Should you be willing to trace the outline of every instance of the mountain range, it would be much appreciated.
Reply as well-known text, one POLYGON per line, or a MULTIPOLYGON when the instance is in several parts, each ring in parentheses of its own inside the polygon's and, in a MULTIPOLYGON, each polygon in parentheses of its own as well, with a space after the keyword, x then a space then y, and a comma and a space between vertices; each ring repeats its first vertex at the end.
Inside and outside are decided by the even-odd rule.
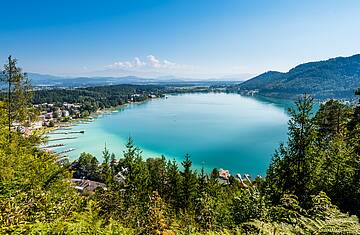
POLYGON ((256 90, 260 95, 284 98, 293 98, 305 93, 309 94, 318 99, 338 98, 342 98, 346 99, 350 98, 354 98, 354 93, 356 89, 360 87, 360 54, 359 54, 348 57, 338 57, 323 61, 305 63, 297 66, 285 73, 274 71, 266 72, 242 83, 229 88, 230 91, 247 92, 256 90))
POLYGON ((35 73, 27 73, 27 76, 31 82, 33 86, 38 87, 81 87, 98 86, 109 85, 130 84, 134 84, 138 85, 145 84, 166 85, 171 84, 180 84, 203 85, 212 85, 220 83, 223 84, 232 84, 240 82, 238 81, 230 81, 230 79, 223 78, 221 79, 205 79, 200 80, 189 78, 181 78, 173 76, 164 76, 153 78, 146 78, 134 76, 126 76, 120 77, 104 76, 90 77, 92 76, 74 77, 66 77, 50 75, 35 73))
POLYGON ((142 83, 146 84, 154 82, 154 79, 148 79, 131 76, 121 77, 66 77, 50 75, 34 73, 26 73, 33 86, 40 86, 38 87, 44 86, 67 87, 76 87, 89 86, 106 85, 129 84, 142 84, 142 83))

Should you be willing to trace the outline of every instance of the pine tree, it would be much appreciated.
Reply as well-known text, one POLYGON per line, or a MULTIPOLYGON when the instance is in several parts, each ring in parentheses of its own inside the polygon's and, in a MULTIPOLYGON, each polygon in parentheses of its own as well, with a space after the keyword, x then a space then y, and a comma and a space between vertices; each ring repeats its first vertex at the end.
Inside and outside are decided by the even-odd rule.
POLYGON ((74 173, 74 177, 77 178, 82 179, 82 178, 90 180, 98 181, 102 181, 99 169, 99 163, 95 156, 89 153, 81 153, 80 157, 79 158, 74 165, 76 171, 74 173))
POLYGON ((196 191, 197 185, 196 180, 196 176, 192 170, 191 168, 192 166, 192 162, 190 159, 190 155, 186 153, 185 158, 185 159, 182 163, 182 165, 184 169, 182 173, 181 197, 181 204, 183 209, 188 209, 192 206, 193 202, 193 201, 196 197, 196 191))
POLYGON ((141 150, 136 146, 130 137, 126 146, 126 150, 124 151, 124 155, 123 163, 119 166, 123 167, 125 178, 126 176, 126 184, 127 188, 126 190, 127 198, 132 200, 128 202, 134 203, 135 196, 138 196, 144 203, 149 191, 149 172, 146 164, 143 160, 141 154, 141 150))
POLYGON ((208 178, 206 174, 203 166, 202 165, 201 171, 199 177, 199 193, 201 193, 205 191, 207 187, 207 184, 208 178))
POLYGON ((167 164, 166 177, 166 189, 165 198, 169 204, 177 213, 180 208, 180 205, 181 177, 178 167, 177 163, 174 158, 173 162, 169 160, 167 164))
POLYGON ((162 158, 148 158, 146 161, 148 168, 150 176, 150 183, 151 191, 157 191, 160 195, 160 196, 164 197, 166 180, 166 161, 164 156, 160 157, 162 158))
POLYGON ((315 116, 315 123, 317 127, 317 142, 321 145, 326 145, 330 141, 337 135, 344 132, 346 128, 346 121, 350 118, 351 110, 347 105, 343 104, 339 101, 335 100, 330 100, 325 103, 321 105, 318 111, 315 116))
POLYGON ((111 166, 111 162, 110 160, 111 156, 105 144, 105 145, 104 149, 102 153, 102 157, 104 160, 101 166, 102 173, 102 177, 107 184, 110 184, 113 180, 113 170, 111 166))
POLYGON ((300 201, 304 201, 308 193, 308 188, 311 178, 312 157, 313 149, 312 149, 315 138, 315 133, 313 119, 313 99, 305 94, 302 99, 296 102, 297 110, 290 110, 291 117, 289 123, 289 142, 288 144, 290 153, 289 166, 294 170, 288 179, 285 186, 294 191, 295 195, 299 197, 300 201))
POLYGON ((8 63, 4 67, 3 75, 1 80, 6 83, 7 89, 6 99, 7 119, 7 124, 9 133, 8 136, 9 143, 11 140, 11 131, 13 123, 16 122, 23 125, 30 125, 29 121, 31 118, 35 118, 34 114, 34 110, 31 106, 32 94, 32 88, 30 83, 27 77, 17 65, 17 60, 9 56, 8 59, 8 63))
POLYGON ((111 156, 107 148, 106 143, 105 144, 104 149, 102 153, 102 156, 104 160, 104 164, 108 164, 106 165, 110 164, 110 158, 111 156))
POLYGON ((313 117, 313 100, 310 96, 305 95, 296 102, 296 109, 289 109, 290 117, 288 131, 289 138, 287 146, 281 145, 279 150, 276 153, 268 172, 269 174, 267 178, 268 186, 273 190, 276 188, 275 192, 279 192, 283 193, 288 192, 295 194, 301 202, 305 202, 309 195, 313 186, 313 171, 318 163, 317 155, 315 147, 315 141, 316 135, 313 117))

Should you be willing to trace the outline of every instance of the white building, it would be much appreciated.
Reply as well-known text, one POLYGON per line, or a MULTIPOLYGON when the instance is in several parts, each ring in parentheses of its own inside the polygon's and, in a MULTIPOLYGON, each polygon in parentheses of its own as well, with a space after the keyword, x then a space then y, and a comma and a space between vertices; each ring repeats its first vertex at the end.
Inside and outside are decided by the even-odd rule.
POLYGON ((63 110, 62 113, 63 118, 64 117, 68 117, 70 114, 68 110, 63 110))

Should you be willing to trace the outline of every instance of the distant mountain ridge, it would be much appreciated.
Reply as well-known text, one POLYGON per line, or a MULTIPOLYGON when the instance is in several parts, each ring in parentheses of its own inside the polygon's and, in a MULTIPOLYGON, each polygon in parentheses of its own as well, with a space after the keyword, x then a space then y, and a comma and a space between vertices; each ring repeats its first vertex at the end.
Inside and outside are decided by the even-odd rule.
POLYGON ((360 85, 360 53, 349 57, 339 57, 326 60, 301 64, 297 66, 285 73, 270 71, 262 74, 235 86, 230 89, 241 92, 245 92, 251 90, 258 90, 259 94, 269 96, 285 98, 292 98, 305 93, 309 94, 319 99, 336 98, 349 98, 354 97, 354 92, 360 85))
POLYGON ((30 80, 33 86, 53 86, 60 87, 58 86, 69 87, 78 87, 91 86, 108 85, 131 84, 154 84, 171 82, 172 83, 181 82, 185 82, 183 80, 174 78, 168 79, 142 78, 134 76, 116 77, 66 77, 50 75, 34 73, 27 73, 28 77, 30 80))
POLYGON ((81 77, 66 77, 50 75, 34 73, 26 73, 33 86, 38 87, 88 87, 93 86, 116 85, 125 84, 142 85, 146 84, 147 85, 175 85, 180 84, 203 85, 226 84, 230 84, 239 83, 236 81, 231 81, 212 79, 202 79, 202 80, 190 78, 181 78, 173 76, 163 76, 155 78, 146 78, 134 76, 113 77, 109 76, 103 76, 89 77, 85 76, 81 77))

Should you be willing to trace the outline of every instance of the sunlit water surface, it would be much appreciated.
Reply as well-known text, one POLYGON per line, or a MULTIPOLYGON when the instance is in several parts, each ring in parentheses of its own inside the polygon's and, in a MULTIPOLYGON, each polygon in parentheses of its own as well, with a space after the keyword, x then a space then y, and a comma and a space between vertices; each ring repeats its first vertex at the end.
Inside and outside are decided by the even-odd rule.
MULTIPOLYGON (((137 146, 142 149, 144 158, 164 155, 167 159, 175 159, 180 163, 186 153, 190 154, 195 168, 200 169, 203 165, 208 172, 215 168, 222 168, 227 169, 234 173, 249 173, 254 176, 258 174, 264 175, 274 152, 280 142, 285 142, 287 137, 287 123, 288 119, 287 108, 291 105, 290 101, 265 99, 246 97, 236 94, 208 93, 198 94, 171 95, 161 99, 155 99, 139 104, 132 104, 122 108, 112 114, 100 116, 91 123, 75 125, 72 129, 73 131, 84 130, 85 134, 73 134, 79 138, 50 143, 64 143, 66 147, 56 148, 57 152, 74 147, 75 151, 68 153, 71 160, 76 159, 82 151, 94 154, 102 162, 102 152, 106 143, 107 148, 119 158, 122 154, 126 142, 129 136, 133 138, 137 146)), ((58 138, 60 135, 50 135, 50 138, 58 138)))

